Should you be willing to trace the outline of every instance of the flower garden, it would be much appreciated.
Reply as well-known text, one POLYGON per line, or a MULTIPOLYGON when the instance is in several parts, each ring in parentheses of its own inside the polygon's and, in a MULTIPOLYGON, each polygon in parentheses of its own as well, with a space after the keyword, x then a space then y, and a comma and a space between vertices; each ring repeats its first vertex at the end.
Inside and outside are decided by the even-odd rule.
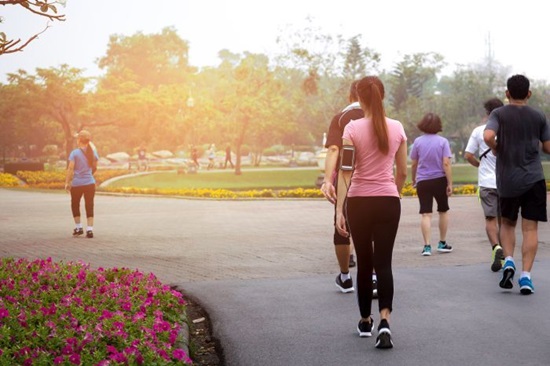
MULTIPOLYGON (((322 198, 323 196, 319 189, 312 188, 276 189, 233 190, 225 189, 174 189, 152 188, 120 187, 101 187, 98 191, 114 193, 177 196, 201 198, 226 199, 282 198, 322 198)), ((51 189, 58 190, 64 188, 65 176, 65 171, 41 172, 17 171, 17 178, 10 174, 0 173, 0 187, 15 187, 19 186, 38 189, 51 189)), ((98 185, 107 180, 117 176, 129 174, 130 172, 126 170, 98 170, 94 176, 98 185)), ((476 194, 477 187, 473 184, 465 184, 463 185, 455 186, 453 190, 453 194, 476 194)), ((402 190, 403 196, 416 196, 416 189, 408 182, 402 190)))
POLYGON ((0 365, 187 365, 192 363, 186 351, 180 330, 186 320, 185 313, 186 303, 181 294, 160 283, 153 275, 125 269, 92 269, 84 263, 55 263, 51 259, 30 261, 23 259, 2 258, 0 269, 0 365))

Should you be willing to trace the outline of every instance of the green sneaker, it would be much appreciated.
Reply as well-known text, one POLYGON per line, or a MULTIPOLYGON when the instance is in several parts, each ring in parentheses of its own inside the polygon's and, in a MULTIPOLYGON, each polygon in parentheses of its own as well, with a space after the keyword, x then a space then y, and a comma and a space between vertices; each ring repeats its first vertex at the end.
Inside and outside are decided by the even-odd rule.
POLYGON ((492 251, 492 260, 491 269, 493 272, 497 272, 501 269, 502 269, 504 263, 504 259, 503 250, 501 246, 497 244, 492 251))

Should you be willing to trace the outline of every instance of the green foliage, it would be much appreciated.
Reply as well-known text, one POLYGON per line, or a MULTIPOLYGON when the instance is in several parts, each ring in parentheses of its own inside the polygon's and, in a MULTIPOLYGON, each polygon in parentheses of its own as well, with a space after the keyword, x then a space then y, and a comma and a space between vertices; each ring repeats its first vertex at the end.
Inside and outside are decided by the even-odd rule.
MULTIPOLYGON (((329 35, 309 22, 305 29, 288 28, 279 40, 281 53, 273 57, 245 52, 239 54, 221 49, 219 66, 196 70, 188 61, 189 43, 178 36, 174 28, 169 27, 156 34, 112 35, 99 64, 106 73, 94 80, 83 77, 81 70, 65 65, 55 68, 37 69, 35 75, 22 71, 8 76, 8 84, 0 86, 0 149, 6 158, 37 157, 46 145, 65 146, 65 156, 74 148, 74 133, 81 128, 90 129, 101 156, 121 151, 133 154, 138 146, 145 145, 148 151, 164 150, 189 152, 191 145, 204 146, 214 143, 221 149, 229 144, 238 158, 250 154, 258 166, 264 154, 273 154, 267 147, 277 145, 307 145, 309 150, 320 147, 323 133, 327 131, 331 118, 346 105, 350 82, 366 74, 377 73, 381 55, 363 44, 360 35, 345 39, 340 35, 329 35)), ((484 100, 496 96, 503 97, 506 69, 492 60, 486 60, 483 64, 458 67, 452 75, 441 77, 441 72, 446 64, 442 56, 435 53, 420 53, 402 56, 389 73, 381 73, 386 89, 386 114, 403 122, 410 143, 419 133, 415 125, 428 110, 440 114, 444 128, 442 135, 452 139, 456 155, 460 156, 472 129, 482 121, 484 100)), ((548 83, 532 81, 531 105, 550 113, 550 95, 548 83)), ((240 160, 236 160, 236 173, 240 174, 240 160)), ((38 2, 39 6, 45 6, 46 2, 38 2)))

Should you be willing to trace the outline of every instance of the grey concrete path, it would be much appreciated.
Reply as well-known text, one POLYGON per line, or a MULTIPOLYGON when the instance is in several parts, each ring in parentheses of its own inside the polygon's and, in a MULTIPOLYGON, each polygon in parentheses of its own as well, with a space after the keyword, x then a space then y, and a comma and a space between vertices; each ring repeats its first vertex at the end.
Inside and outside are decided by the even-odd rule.
POLYGON ((332 207, 325 200, 279 200, 223 201, 167 198, 110 196, 100 195, 96 197, 95 239, 71 238, 72 226, 68 194, 0 189, 0 256, 37 258, 46 257, 66 261, 82 260, 94 266, 131 268, 153 273, 165 283, 177 286, 198 299, 210 314, 215 333, 224 347, 227 365, 357 365, 361 364, 404 365, 550 365, 550 318, 546 315, 550 305, 550 224, 540 224, 540 247, 533 273, 536 292, 533 296, 520 296, 517 289, 507 293, 498 288, 499 275, 489 271, 490 249, 485 237, 483 218, 476 197, 451 197, 451 221, 448 240, 455 249, 453 253, 422 257, 417 199, 413 198, 402 199, 403 213, 394 256, 396 291, 391 326, 396 348, 386 352, 374 349, 374 339, 359 339, 354 330, 359 317, 355 295, 338 293, 333 283, 337 270, 331 239, 332 207))

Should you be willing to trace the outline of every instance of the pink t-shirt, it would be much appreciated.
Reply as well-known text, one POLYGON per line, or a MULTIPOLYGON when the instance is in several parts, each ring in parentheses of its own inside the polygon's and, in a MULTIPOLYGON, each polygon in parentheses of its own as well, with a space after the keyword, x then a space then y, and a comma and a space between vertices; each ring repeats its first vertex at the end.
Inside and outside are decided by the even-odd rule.
POLYGON ((353 173, 350 187, 348 193, 348 197, 367 196, 392 196, 399 197, 394 177, 394 168, 395 155, 402 142, 407 140, 402 124, 398 121, 386 117, 387 129, 389 140, 389 152, 386 156, 379 151, 371 119, 364 118, 352 121, 344 128, 343 138, 352 141, 356 151, 355 162, 355 169, 353 173))

